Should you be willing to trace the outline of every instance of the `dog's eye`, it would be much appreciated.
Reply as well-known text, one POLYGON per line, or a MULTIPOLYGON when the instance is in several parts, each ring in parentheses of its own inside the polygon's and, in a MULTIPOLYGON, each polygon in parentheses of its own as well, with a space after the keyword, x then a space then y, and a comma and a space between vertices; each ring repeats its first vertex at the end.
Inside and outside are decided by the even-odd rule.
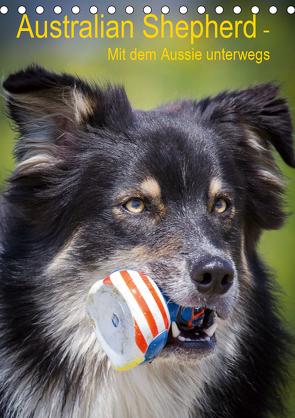
POLYGON ((134 199, 131 199, 124 205, 125 209, 132 213, 141 213, 145 211, 146 209, 146 207, 142 200, 136 198, 132 198, 134 199))
POLYGON ((215 211, 219 214, 223 213, 227 210, 228 206, 227 202, 222 198, 218 199, 218 200, 215 205, 215 211))

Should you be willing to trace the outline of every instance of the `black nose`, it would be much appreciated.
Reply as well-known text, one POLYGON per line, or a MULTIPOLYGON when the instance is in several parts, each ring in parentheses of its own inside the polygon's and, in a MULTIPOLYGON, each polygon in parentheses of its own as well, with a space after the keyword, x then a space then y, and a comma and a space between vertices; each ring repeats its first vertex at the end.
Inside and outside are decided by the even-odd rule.
POLYGON ((192 270, 191 278, 196 284, 198 292, 211 296, 220 295, 224 294, 229 290, 233 283, 234 277, 234 270, 231 264, 223 259, 218 257, 214 257, 210 258, 207 258, 195 264, 192 270))

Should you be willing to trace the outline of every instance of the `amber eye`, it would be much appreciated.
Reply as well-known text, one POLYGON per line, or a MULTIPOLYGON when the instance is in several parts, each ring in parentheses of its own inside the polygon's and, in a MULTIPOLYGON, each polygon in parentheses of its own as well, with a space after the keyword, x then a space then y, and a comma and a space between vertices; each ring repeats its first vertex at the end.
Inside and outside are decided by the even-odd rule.
POLYGON ((227 210, 228 206, 227 202, 222 198, 218 199, 218 200, 215 205, 215 210, 218 214, 222 214, 223 213, 227 210))
POLYGON ((124 205, 125 209, 132 213, 141 213, 146 210, 146 207, 142 200, 136 198, 132 198, 134 199, 131 199, 124 205))

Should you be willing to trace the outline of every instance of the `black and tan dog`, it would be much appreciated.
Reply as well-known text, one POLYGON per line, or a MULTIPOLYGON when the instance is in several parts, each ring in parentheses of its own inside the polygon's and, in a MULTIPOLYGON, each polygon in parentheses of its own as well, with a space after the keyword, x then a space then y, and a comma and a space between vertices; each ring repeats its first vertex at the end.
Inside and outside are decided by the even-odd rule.
POLYGON ((0 314, 0 418, 121 418, 190 418, 263 418, 270 412, 276 417, 285 415, 282 399, 292 341, 283 329, 276 313, 276 300, 272 292, 273 282, 257 253, 256 246, 263 229, 276 229, 282 226, 284 218, 282 195, 284 187, 272 153, 274 147, 288 165, 295 167, 291 120, 285 99, 277 98, 278 87, 272 84, 261 85, 199 101, 185 100, 165 105, 151 111, 133 110, 122 87, 91 85, 67 74, 57 75, 35 65, 10 76, 3 84, 11 119, 15 122, 19 135, 15 150, 17 162, 1 207, 0 314), (98 343, 85 315, 85 300, 91 284, 119 268, 131 268, 150 275, 171 300, 182 306, 206 306, 206 314, 202 326, 193 330, 177 324, 161 354, 152 363, 123 372, 113 370, 98 343), (204 343, 199 336, 205 334, 210 337, 204 343))

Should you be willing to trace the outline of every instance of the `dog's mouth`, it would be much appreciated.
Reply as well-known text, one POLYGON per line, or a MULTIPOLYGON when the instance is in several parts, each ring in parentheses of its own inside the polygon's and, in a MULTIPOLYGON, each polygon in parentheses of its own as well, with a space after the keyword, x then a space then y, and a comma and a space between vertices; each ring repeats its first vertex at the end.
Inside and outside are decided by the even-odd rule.
POLYGON ((204 307, 198 308, 192 308, 180 307, 176 315, 175 320, 172 320, 166 345, 168 347, 172 345, 177 347, 190 348, 197 348, 204 349, 214 348, 216 342, 215 333, 217 327, 216 318, 216 313, 212 310, 204 307), (191 311, 191 316, 190 318, 186 315, 191 311))

